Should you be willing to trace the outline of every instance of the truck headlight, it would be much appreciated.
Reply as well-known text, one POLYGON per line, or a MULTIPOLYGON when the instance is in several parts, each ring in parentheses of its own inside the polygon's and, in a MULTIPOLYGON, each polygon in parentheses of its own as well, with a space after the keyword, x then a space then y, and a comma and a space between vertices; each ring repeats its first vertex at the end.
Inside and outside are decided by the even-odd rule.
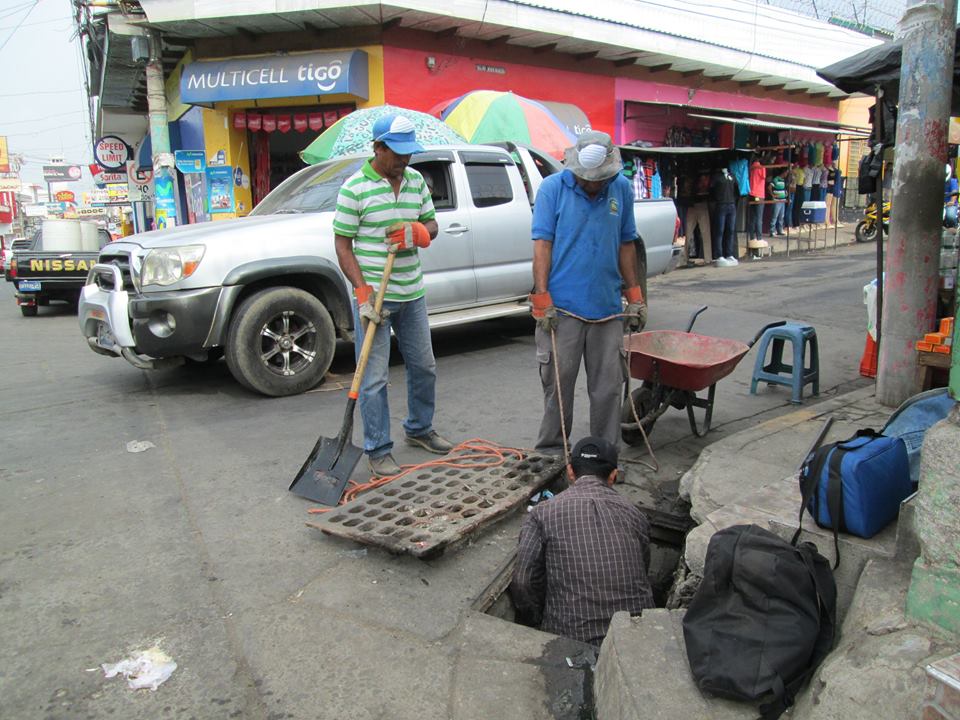
POLYGON ((195 272, 204 254, 205 246, 201 245, 184 246, 155 249, 148 252, 144 259, 141 271, 141 286, 147 286, 152 285, 167 286, 189 277, 195 272))

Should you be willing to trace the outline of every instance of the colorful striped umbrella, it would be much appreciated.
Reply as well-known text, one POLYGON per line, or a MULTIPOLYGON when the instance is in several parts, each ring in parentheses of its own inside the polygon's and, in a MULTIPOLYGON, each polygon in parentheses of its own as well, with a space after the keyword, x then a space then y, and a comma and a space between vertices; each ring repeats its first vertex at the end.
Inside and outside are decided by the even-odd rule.
POLYGON ((424 113, 389 105, 381 105, 356 110, 340 119, 316 138, 299 156, 306 164, 315 164, 336 157, 357 153, 372 152, 372 128, 377 119, 387 114, 398 114, 410 119, 415 127, 417 140, 424 146, 437 145, 466 144, 466 140, 453 129, 433 116, 424 113))
POLYGON ((562 160, 564 150, 576 143, 576 137, 547 107, 536 101, 508 92, 478 90, 467 93, 448 104, 440 114, 441 119, 471 142, 478 143, 502 141, 511 141, 530 145, 562 160))

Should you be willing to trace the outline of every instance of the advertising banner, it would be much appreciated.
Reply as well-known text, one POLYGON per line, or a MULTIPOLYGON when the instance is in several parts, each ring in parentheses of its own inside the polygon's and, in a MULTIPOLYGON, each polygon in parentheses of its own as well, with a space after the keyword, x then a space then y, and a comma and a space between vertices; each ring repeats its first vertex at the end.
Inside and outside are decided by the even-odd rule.
POLYGON ((229 166, 208 167, 206 171, 208 200, 209 213, 214 214, 235 213, 234 198, 234 187, 233 168, 229 166))
POLYGON ((104 172, 102 171, 94 177, 94 181, 97 186, 102 186, 115 183, 127 183, 127 176, 126 172, 104 172))
POLYGON ((19 177, 0 177, 0 191, 19 192, 21 184, 19 177))
POLYGON ((185 65, 180 82, 181 101, 189 104, 208 103, 224 101, 338 94, 350 94, 364 99, 368 99, 368 54, 361 50, 325 52, 195 62, 185 65))
POLYGON ((7 140, 7 136, 0 136, 0 172, 11 172, 7 140))
POLYGON ((8 224, 14 221, 16 207, 15 196, 13 192, 0 192, 0 224, 8 224))
POLYGON ((185 174, 196 173, 203 173, 206 168, 206 159, 204 151, 200 150, 177 150, 175 153, 175 163, 176 167, 180 172, 185 174))
POLYGON ((43 171, 44 180, 51 183, 56 182, 72 182, 81 180, 81 168, 77 165, 44 165, 42 169, 43 171))

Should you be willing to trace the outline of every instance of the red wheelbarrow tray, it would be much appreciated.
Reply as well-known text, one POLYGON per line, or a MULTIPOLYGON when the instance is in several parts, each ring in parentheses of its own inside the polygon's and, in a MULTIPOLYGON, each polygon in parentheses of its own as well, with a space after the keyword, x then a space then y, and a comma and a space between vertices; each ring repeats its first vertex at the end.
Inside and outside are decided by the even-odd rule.
POLYGON ((644 332, 625 337, 625 347, 630 356, 630 373, 633 378, 651 382, 655 380, 654 363, 660 373, 656 379, 662 385, 694 392, 704 389, 730 374, 751 346, 736 340, 714 337, 674 330, 657 330, 644 332))

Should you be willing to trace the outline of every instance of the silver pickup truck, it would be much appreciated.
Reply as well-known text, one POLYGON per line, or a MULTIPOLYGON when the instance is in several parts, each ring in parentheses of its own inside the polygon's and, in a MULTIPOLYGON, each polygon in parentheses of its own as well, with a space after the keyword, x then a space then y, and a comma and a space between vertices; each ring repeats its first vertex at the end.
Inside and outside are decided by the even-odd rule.
MULTIPOLYGON (((137 368, 148 369, 224 357, 233 376, 246 388, 272 397, 301 393, 320 383, 332 360, 337 338, 352 339, 351 290, 337 263, 331 219, 339 186, 367 159, 361 155, 339 158, 301 170, 270 193, 245 219, 189 225, 131 236, 104 247, 83 288, 79 308, 79 325, 91 349, 106 356, 121 356, 137 368)), ((430 180, 440 233, 430 247, 420 252, 432 328, 528 312, 524 301, 532 285, 531 206, 543 178, 561 169, 554 160, 526 147, 503 143, 503 147, 470 145, 429 148, 410 163, 430 180)), ((635 203, 640 278, 674 268, 680 248, 674 246, 675 206, 668 199, 635 203)))

